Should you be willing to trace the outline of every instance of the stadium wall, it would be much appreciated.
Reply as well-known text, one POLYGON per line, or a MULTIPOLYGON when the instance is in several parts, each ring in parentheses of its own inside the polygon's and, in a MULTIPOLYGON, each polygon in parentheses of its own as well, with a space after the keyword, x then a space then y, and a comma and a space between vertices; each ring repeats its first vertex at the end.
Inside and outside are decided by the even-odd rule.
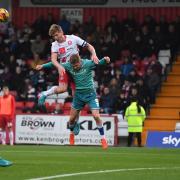
MULTIPOLYGON (((129 12, 134 13, 136 17, 136 19, 138 19, 140 23, 143 21, 145 15, 150 14, 148 15, 152 15, 158 22, 160 16, 165 15, 168 21, 172 21, 178 16, 180 16, 180 7, 150 7, 152 8, 146 7, 142 8, 136 7, 132 8, 83 8, 83 22, 87 21, 88 17, 91 16, 95 17, 95 22, 99 25, 103 27, 107 22, 110 18, 112 14, 117 16, 119 20, 126 18, 129 12)), ((20 28, 23 24, 25 21, 31 24, 38 16, 42 15, 47 18, 48 13, 52 13, 54 17, 58 20, 61 14, 61 8, 57 7, 21 7, 19 6, 19 2, 18 0, 16 1, 12 1, 12 20, 15 25, 20 28)))

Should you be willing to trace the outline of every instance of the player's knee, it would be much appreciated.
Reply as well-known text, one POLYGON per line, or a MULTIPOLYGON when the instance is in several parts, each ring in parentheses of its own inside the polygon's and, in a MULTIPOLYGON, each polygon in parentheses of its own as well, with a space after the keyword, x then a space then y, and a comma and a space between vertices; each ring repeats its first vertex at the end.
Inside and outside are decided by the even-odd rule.
POLYGON ((67 91, 67 87, 65 86, 60 86, 62 87, 58 87, 56 90, 56 93, 62 93, 67 91))
POLYGON ((69 120, 71 123, 75 122, 76 118, 77 117, 73 116, 72 117, 71 116, 69 120))
POLYGON ((12 129, 12 123, 10 122, 11 123, 7 123, 7 127, 8 129, 12 129))
POLYGON ((101 119, 100 118, 100 114, 96 112, 97 113, 93 113, 93 116, 95 120, 101 119))

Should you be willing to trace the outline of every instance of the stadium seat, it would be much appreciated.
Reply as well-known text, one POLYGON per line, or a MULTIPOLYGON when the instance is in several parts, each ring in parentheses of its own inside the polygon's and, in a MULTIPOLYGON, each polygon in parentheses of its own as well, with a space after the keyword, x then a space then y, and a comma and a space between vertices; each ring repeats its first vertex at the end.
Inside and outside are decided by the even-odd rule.
POLYGON ((160 50, 158 54, 158 56, 165 57, 169 57, 170 59, 171 55, 170 49, 166 49, 168 50, 160 50))
POLYGON ((15 98, 17 95, 17 91, 10 91, 10 95, 11 93, 15 98))
POLYGON ((170 60, 169 57, 161 56, 160 56, 158 58, 159 63, 160 62, 163 67, 166 67, 167 63, 168 65, 170 60))
POLYGON ((158 54, 158 61, 163 65, 161 66, 166 67, 167 63, 168 65, 171 57, 171 53, 169 48, 168 50, 160 50, 158 54))
POLYGON ((70 110, 71 108, 71 104, 73 103, 69 102, 65 102, 63 106, 63 110, 70 110))
POLYGON ((22 113, 22 112, 25 107, 25 102, 23 101, 17 101, 15 105, 16 107, 16 113, 22 113))
POLYGON ((35 104, 35 102, 25 102, 25 107, 28 108, 32 108, 35 104))

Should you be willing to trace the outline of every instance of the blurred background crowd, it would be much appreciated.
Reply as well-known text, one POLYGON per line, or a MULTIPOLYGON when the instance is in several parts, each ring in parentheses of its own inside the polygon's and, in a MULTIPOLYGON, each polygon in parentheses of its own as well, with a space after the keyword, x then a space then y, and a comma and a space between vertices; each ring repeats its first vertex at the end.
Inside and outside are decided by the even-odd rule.
MULTIPOLYGON (((16 101, 26 101, 37 102, 37 97, 38 93, 58 83, 58 73, 56 69, 46 70, 38 72, 34 69, 37 64, 41 64, 50 61, 51 44, 53 40, 48 36, 48 32, 50 25, 55 23, 61 26, 65 34, 75 34, 93 45, 99 58, 106 56, 111 57, 111 63, 108 67, 96 68, 94 75, 95 84, 100 102, 101 110, 102 113, 123 113, 125 109, 129 104, 131 98, 136 97, 139 99, 141 105, 148 111, 149 106, 155 102, 156 93, 160 87, 162 80, 166 75, 167 67, 162 64, 158 61, 158 54, 161 49, 169 49, 171 53, 171 61, 179 50, 180 42, 180 17, 178 17, 171 22, 167 21, 165 16, 161 16, 158 22, 150 15, 145 15, 143 23, 139 23, 133 14, 130 13, 126 19, 119 21, 117 17, 113 15, 103 28, 99 26, 94 22, 94 17, 90 16, 87 22, 81 24, 78 20, 71 24, 64 15, 57 22, 52 14, 48 14, 47 18, 40 16, 31 24, 24 22, 23 29, 16 28, 10 21, 2 32, 1 30, 0 39, 0 87, 7 84, 16 97, 16 101)), ((90 58, 87 49, 81 49, 80 54, 82 58, 90 58)), ((36 111, 37 105, 33 112, 40 112, 36 111)), ((67 101, 72 98, 67 97, 67 101)))

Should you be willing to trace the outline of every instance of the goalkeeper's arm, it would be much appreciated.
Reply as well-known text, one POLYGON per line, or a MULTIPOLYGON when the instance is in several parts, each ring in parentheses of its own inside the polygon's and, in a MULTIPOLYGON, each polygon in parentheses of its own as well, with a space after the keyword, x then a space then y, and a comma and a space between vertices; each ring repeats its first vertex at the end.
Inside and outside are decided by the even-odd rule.
POLYGON ((49 62, 41 65, 37 65, 35 69, 37 70, 48 69, 55 67, 54 66, 52 62, 49 62))

